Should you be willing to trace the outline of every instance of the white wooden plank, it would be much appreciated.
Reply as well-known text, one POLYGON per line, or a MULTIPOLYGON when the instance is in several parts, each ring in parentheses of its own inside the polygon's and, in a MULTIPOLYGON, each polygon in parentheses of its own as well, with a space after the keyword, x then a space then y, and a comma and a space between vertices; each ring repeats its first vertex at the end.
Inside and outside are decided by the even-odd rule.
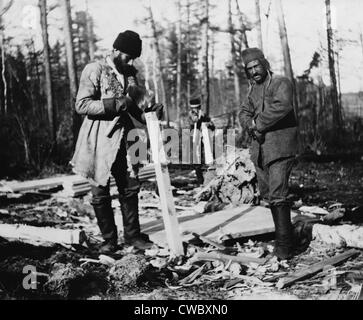
MULTIPOLYGON (((193 237, 190 233, 194 232, 215 241, 226 239, 229 237, 235 238, 246 237, 273 232, 275 229, 270 209, 258 206, 242 205, 239 207, 201 215, 196 215, 188 217, 179 217, 179 227, 184 241, 188 241, 193 237)), ((150 237, 154 242, 164 246, 166 245, 165 231, 160 226, 152 227, 148 226, 148 232, 150 237)), ((296 216, 296 213, 292 213, 292 217, 296 216)))
POLYGON ((73 230, 59 229, 47 227, 37 227, 25 225, 13 224, 0 224, 0 236, 10 241, 19 241, 32 244, 36 244, 40 245, 44 243, 72 244, 79 244, 83 241, 82 236, 83 231, 76 229, 78 230, 73 230))
POLYGON ((202 123, 201 126, 202 134, 203 138, 203 142, 205 158, 205 163, 208 164, 213 164, 214 160, 213 158, 213 154, 211 140, 208 129, 206 123, 202 123))
POLYGON ((173 253, 178 256, 183 255, 184 253, 175 207, 174 203, 169 175, 166 163, 166 156, 163 148, 159 122, 154 111, 145 114, 145 116, 149 133, 152 156, 153 161, 155 165, 155 170, 158 186, 160 198, 160 202, 168 245, 173 253))

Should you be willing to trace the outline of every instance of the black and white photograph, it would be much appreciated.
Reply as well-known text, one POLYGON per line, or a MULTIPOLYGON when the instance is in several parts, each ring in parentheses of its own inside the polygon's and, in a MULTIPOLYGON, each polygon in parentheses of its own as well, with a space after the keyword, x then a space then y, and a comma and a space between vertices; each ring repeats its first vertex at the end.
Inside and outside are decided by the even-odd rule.
POLYGON ((117 301, 128 319, 209 317, 230 320, 243 305, 242 300, 279 301, 363 300, 363 0, 0 0, 0 300, 117 301))

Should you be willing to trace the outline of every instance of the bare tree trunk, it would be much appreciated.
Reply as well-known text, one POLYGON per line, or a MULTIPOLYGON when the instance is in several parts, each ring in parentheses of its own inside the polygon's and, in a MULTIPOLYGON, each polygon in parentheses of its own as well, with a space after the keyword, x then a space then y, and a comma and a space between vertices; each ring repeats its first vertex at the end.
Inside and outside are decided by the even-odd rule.
POLYGON ((333 131, 336 135, 342 127, 342 121, 341 110, 338 99, 336 78, 335 67, 334 55, 333 46, 333 33, 331 23, 330 0, 325 0, 326 9, 327 27, 328 54, 329 61, 329 65, 331 84, 331 97, 333 112, 332 111, 333 117, 333 131))
POLYGON ((88 44, 89 56, 90 61, 93 61, 95 58, 95 48, 94 39, 93 22, 91 17, 89 13, 88 2, 88 0, 86 0, 86 12, 87 30, 87 40, 88 44))
POLYGON ((340 108, 342 108, 342 101, 341 84, 340 66, 340 65, 339 48, 336 53, 337 67, 337 77, 338 95, 338 99, 340 108))
POLYGON ((22 139, 24 150, 24 154, 25 158, 24 160, 25 164, 29 165, 30 163, 30 151, 28 139, 26 134, 25 131, 22 121, 18 115, 18 111, 16 111, 15 115, 15 119, 16 119, 19 126, 20 132, 22 139))
MULTIPOLYGON (((243 20, 243 16, 241 11, 240 8, 238 0, 235 0, 236 4, 237 12, 238 12, 239 22, 241 30, 240 32, 241 36, 241 42, 244 44, 245 48, 249 48, 249 46, 246 32, 245 27, 243 20)), ((261 42, 262 44, 262 40, 261 38, 261 42)))
POLYGON ((261 21, 260 4, 260 0, 255 0, 256 14, 257 22, 256 27, 258 39, 258 44, 259 48, 263 51, 263 47, 262 32, 261 21))
POLYGON ((4 105, 3 110, 5 115, 7 112, 8 107, 7 102, 7 88, 6 71, 6 67, 5 60, 6 58, 5 53, 5 49, 4 32, 1 23, 1 16, 0 19, 0 26, 1 50, 2 70, 1 74, 2 74, 3 89, 4 101, 4 105))
POLYGON ((165 107, 166 111, 165 109, 167 128, 169 125, 169 111, 167 106, 166 95, 164 78, 164 74, 161 59, 161 51, 160 49, 158 36, 151 6, 151 3, 149 3, 148 7, 150 23, 151 24, 152 34, 154 45, 154 49, 156 54, 155 58, 157 59, 157 68, 160 81, 160 86, 161 96, 162 102, 165 107))
POLYGON ((2 76, 4 95, 4 114, 8 113, 7 112, 8 107, 7 100, 7 83, 5 73, 6 65, 5 61, 6 57, 5 52, 5 40, 4 29, 2 25, 2 16, 9 10, 13 3, 13 0, 10 0, 8 3, 4 4, 2 0, 0 0, 0 37, 1 45, 2 65, 2 76))
POLYGON ((72 33, 72 24, 71 13, 70 0, 61 0, 62 5, 63 9, 64 19, 64 24, 65 40, 67 59, 68 73, 70 89, 70 101, 72 121, 73 141, 75 145, 81 123, 81 118, 76 112, 74 108, 78 87, 77 73, 74 54, 73 38, 72 33))
POLYGON ((296 83, 294 78, 289 47, 286 26, 284 16, 281 0, 276 0, 277 15, 278 19, 280 37, 281 41, 282 48, 284 61, 284 70, 285 76, 287 76, 291 81, 293 85, 294 95, 294 106, 296 115, 298 116, 298 108, 296 87, 296 83))
POLYGON ((239 107, 240 103, 240 99, 241 95, 240 90, 240 82, 239 71, 237 61, 236 49, 235 48, 234 29, 232 19, 232 8, 231 6, 232 0, 228 0, 228 27, 230 36, 231 48, 232 64, 234 76, 234 80, 235 94, 236 103, 239 107))
POLYGON ((203 38, 202 42, 203 50, 202 49, 203 55, 203 83, 204 81, 203 90, 203 95, 205 107, 205 111, 206 115, 209 115, 210 111, 210 91, 209 84, 210 80, 209 75, 209 0, 204 0, 204 9, 205 11, 203 21, 203 38))
MULTIPOLYGON (((213 32, 210 37, 210 44, 211 48, 210 53, 211 51, 210 58, 210 75, 213 82, 214 77, 215 67, 215 40, 213 32)), ((213 84, 212 83, 212 88, 214 88, 213 84)))
POLYGON ((39 0, 40 13, 41 17, 41 24, 43 43, 43 47, 45 74, 45 86, 47 101, 47 109, 51 138, 52 142, 55 143, 56 141, 56 116, 54 110, 52 87, 51 69, 50 60, 50 56, 48 38, 47 12, 47 0, 39 0))
POLYGON ((182 47, 181 49, 182 43, 182 15, 181 4, 181 0, 177 0, 178 12, 179 17, 178 22, 178 27, 177 31, 178 35, 178 41, 177 62, 177 78, 176 99, 177 117, 176 121, 178 124, 179 129, 181 125, 180 119, 181 115, 181 86, 182 64, 182 47))
POLYGON ((276 0, 277 15, 278 19, 280 37, 281 41, 283 55, 284 63, 284 72, 287 77, 291 80, 294 80, 293 73, 289 47, 286 28, 283 10, 281 0, 276 0))
POLYGON ((143 60, 143 61, 145 72, 145 87, 147 91, 150 91, 150 67, 147 59, 143 60))
POLYGON ((157 62, 157 54, 154 43, 151 47, 152 47, 153 54, 153 58, 152 62, 153 66, 153 74, 152 72, 153 77, 153 81, 155 93, 155 101, 158 102, 160 101, 159 87, 158 74, 159 74, 157 62))
POLYGON ((191 96, 191 71, 190 65, 191 61, 190 56, 190 0, 187 0, 187 6, 186 4, 187 14, 187 45, 187 58, 186 56, 187 64, 187 102, 189 105, 189 103, 191 96))
MULTIPOLYGON (((299 113, 298 108, 297 93, 296 82, 294 78, 289 47, 287 33, 282 4, 281 0, 276 0, 276 5, 279 30, 282 48, 284 61, 284 71, 285 75, 289 78, 292 84, 293 90, 293 105, 296 117, 297 125, 299 128, 299 113)), ((298 130, 298 135, 299 147, 302 148, 301 136, 298 130)))

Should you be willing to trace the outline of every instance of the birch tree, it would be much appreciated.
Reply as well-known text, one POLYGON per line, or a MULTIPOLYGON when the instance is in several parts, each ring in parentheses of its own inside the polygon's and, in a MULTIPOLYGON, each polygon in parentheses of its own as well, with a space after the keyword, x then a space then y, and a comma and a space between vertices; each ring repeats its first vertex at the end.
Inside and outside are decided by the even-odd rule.
POLYGON ((54 143, 56 142, 56 118, 54 106, 53 102, 52 81, 51 72, 50 55, 49 50, 48 35, 47 12, 47 0, 39 0, 40 16, 43 44, 43 51, 45 74, 45 87, 47 103, 47 111, 49 124, 51 141, 54 143))

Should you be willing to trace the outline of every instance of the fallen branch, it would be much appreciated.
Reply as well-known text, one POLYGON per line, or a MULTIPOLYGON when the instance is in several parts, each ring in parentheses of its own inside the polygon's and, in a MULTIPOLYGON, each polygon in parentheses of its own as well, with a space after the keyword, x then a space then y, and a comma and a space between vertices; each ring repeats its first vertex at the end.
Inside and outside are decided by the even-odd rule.
POLYGON ((192 257, 191 262, 200 261, 210 261, 217 260, 226 262, 230 261, 235 262, 237 262, 241 264, 247 265, 252 262, 252 263, 263 264, 266 262, 266 259, 263 259, 246 256, 239 255, 237 256, 228 255, 216 252, 212 253, 198 252, 192 257))
POLYGON ((291 285, 298 281, 305 279, 312 276, 321 271, 324 267, 329 265, 334 266, 345 261, 354 256, 359 254, 360 252, 357 250, 352 249, 334 257, 320 262, 312 265, 308 267, 293 273, 284 278, 280 279, 276 285, 277 288, 281 289, 291 285))

